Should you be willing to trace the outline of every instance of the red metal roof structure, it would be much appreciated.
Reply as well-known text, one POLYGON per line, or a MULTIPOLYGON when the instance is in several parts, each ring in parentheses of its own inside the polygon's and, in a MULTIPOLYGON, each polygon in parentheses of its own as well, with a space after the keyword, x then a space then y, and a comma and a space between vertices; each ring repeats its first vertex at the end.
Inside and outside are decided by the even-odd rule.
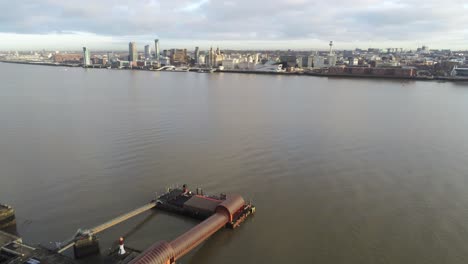
POLYGON ((165 242, 160 242, 155 244, 131 261, 130 264, 168 264, 173 263, 189 252, 191 250, 196 247, 217 231, 232 221, 236 213, 245 206, 245 200, 239 195, 229 195, 227 199, 218 205, 215 209, 216 213, 188 231, 169 243, 165 242))

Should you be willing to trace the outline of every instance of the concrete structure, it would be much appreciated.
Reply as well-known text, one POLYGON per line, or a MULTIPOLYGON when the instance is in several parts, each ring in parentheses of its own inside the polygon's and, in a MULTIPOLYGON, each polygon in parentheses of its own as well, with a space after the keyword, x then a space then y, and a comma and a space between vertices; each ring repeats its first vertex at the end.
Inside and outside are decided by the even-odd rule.
POLYGON ((83 47, 83 66, 87 66, 91 65, 90 57, 90 53, 88 49, 85 47, 83 47))
POLYGON ((129 61, 132 62, 136 62, 137 60, 138 55, 137 52, 136 43, 134 42, 129 42, 129 61))

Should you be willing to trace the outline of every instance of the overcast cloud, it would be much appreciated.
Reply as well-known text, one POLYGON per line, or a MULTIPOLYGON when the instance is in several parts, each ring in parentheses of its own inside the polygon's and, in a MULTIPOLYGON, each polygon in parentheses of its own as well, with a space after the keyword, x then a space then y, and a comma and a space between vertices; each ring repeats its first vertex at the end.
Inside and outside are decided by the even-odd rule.
POLYGON ((329 40, 334 40, 337 48, 397 47, 412 48, 425 44, 432 48, 468 49, 468 0, 426 1, 335 0, 321 1, 297 0, 136 0, 131 1, 117 0, 24 0, 14 1, 0 0, 0 49, 79 49, 83 44, 92 49, 126 49, 128 41, 133 40, 141 47, 145 44, 149 44, 155 38, 161 39, 161 48, 184 47, 191 49, 195 46, 206 48, 211 45, 227 48, 263 48, 326 49, 329 40))

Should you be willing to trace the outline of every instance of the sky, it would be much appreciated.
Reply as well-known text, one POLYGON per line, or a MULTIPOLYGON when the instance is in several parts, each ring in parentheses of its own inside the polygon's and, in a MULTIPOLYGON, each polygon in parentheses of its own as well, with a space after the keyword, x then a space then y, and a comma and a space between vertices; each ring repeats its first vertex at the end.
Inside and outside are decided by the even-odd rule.
POLYGON ((78 50, 85 46, 92 50, 127 50, 129 41, 135 41, 141 51, 146 44, 153 44, 154 39, 160 39, 161 49, 178 48, 192 49, 196 46, 206 49, 211 46, 226 49, 276 49, 327 50, 329 41, 333 40, 337 49, 372 48, 394 48, 415 49, 419 46, 425 45, 435 49, 449 48, 455 50, 468 50, 468 0, 409 0, 405 1, 365 0, 327 0, 319 1, 297 0, 125 0, 0 0, 0 50, 78 50))

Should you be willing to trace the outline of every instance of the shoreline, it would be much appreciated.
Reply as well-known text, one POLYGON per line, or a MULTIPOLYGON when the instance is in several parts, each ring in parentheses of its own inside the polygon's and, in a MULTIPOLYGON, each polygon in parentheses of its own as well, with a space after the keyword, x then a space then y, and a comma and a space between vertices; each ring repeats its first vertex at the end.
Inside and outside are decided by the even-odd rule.
MULTIPOLYGON (((250 74, 269 75, 292 76, 311 76, 318 77, 341 78, 375 79, 398 80, 430 81, 439 81, 462 82, 468 82, 468 78, 444 77, 445 76, 422 77, 389 76, 370 75, 342 74, 331 74, 307 72, 264 72, 260 71, 240 70, 217 70, 213 73, 229 73, 250 74)), ((39 62, 0 60, 0 62, 5 63, 19 64, 34 65, 46 66, 63 67, 83 67, 78 64, 39 62)), ((153 69, 134 68, 130 69, 126 68, 118 69, 119 70, 128 70, 151 71, 157 71, 153 69)), ((107 69, 107 67, 98 66, 100 67, 85 67, 91 69, 107 69)), ((181 71, 166 71, 169 72, 183 72, 181 71)))

